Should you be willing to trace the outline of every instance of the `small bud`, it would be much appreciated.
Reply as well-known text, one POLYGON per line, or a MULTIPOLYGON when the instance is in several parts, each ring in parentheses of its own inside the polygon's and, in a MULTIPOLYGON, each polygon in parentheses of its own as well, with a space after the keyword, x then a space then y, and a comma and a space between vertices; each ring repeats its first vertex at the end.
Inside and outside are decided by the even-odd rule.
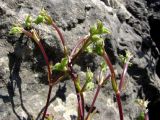
POLYGON ((101 56, 103 54, 104 50, 102 45, 100 44, 98 44, 100 45, 96 44, 95 49, 95 53, 96 53, 101 56))
POLYGON ((59 63, 57 63, 53 66, 53 70, 60 71, 66 71, 67 69, 68 59, 66 58, 62 58, 61 62, 59 63))
POLYGON ((93 35, 92 38, 91 38, 93 42, 95 42, 99 40, 100 39, 101 39, 99 35, 93 35))
POLYGON ((93 89, 94 87, 94 83, 92 82, 88 82, 85 88, 85 90, 89 90, 88 91, 93 89))
POLYGON ((40 13, 40 15, 44 17, 45 21, 44 22, 49 25, 52 24, 53 19, 52 21, 52 19, 44 9, 42 9, 40 13))
POLYGON ((119 55, 119 58, 122 63, 123 64, 127 63, 127 64, 131 65, 130 61, 129 63, 130 59, 134 56, 130 53, 132 52, 129 52, 128 50, 124 52, 126 52, 126 55, 125 56, 121 55, 119 55))
POLYGON ((97 34, 97 27, 95 25, 91 27, 90 30, 90 34, 92 35, 97 34))
POLYGON ((19 26, 15 26, 11 28, 9 32, 9 34, 18 35, 16 34, 21 34, 23 32, 23 28, 19 26))
POLYGON ((91 82, 93 79, 93 74, 91 70, 89 69, 87 69, 86 76, 86 82, 91 82))
POLYGON ((39 14, 34 22, 34 23, 38 25, 38 24, 43 23, 45 19, 44 20, 44 16, 40 15, 39 14))
POLYGON ((102 21, 98 20, 97 21, 97 29, 100 35, 101 34, 102 34, 103 29, 102 31, 103 25, 102 21))
POLYGON ((25 20, 25 24, 26 28, 29 28, 27 29, 31 28, 32 20, 31 16, 29 15, 28 15, 25 20))

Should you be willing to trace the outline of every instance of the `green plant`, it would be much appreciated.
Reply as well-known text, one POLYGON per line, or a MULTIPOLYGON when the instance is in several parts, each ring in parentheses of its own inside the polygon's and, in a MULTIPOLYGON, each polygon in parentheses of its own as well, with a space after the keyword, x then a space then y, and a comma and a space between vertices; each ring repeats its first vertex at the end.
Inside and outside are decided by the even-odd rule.
POLYGON ((48 108, 51 95, 52 87, 66 75, 70 76, 74 84, 76 93, 77 94, 78 108, 78 120, 90 120, 91 118, 91 112, 100 90, 102 86, 106 84, 106 81, 111 80, 112 86, 114 91, 116 95, 118 107, 119 108, 120 120, 123 120, 123 113, 121 101, 120 96, 121 91, 124 81, 127 69, 128 69, 129 62, 132 56, 127 50, 126 55, 125 57, 122 56, 120 57, 124 64, 123 71, 121 77, 119 86, 117 85, 116 76, 113 66, 104 48, 105 44, 104 43, 104 38, 101 36, 104 34, 108 34, 110 33, 107 28, 104 27, 102 21, 98 20, 96 25, 92 26, 90 29, 90 34, 81 39, 75 46, 71 52, 71 53, 68 52, 63 35, 52 19, 44 9, 42 9, 38 16, 34 19, 33 19, 31 15, 27 16, 23 26, 21 25, 13 26, 10 31, 10 34, 19 34, 23 33, 24 34, 33 40, 34 44, 35 42, 39 48, 40 49, 46 63, 48 72, 48 78, 49 86, 48 95, 46 103, 44 112, 42 118, 42 120, 46 117, 46 113, 48 108), (84 106, 84 98, 83 93, 87 90, 93 89, 94 85, 93 79, 93 75, 92 71, 88 68, 86 73, 86 77, 85 84, 81 85, 78 74, 74 71, 73 66, 74 62, 75 64, 75 60, 82 52, 87 52, 91 54, 95 54, 103 58, 104 60, 101 64, 101 69, 99 74, 97 78, 98 84, 90 109, 86 116, 85 117, 84 106), (51 25, 55 31, 57 31, 58 34, 60 38, 60 42, 62 43, 64 55, 60 62, 56 63, 55 65, 51 64, 46 53, 43 45, 41 42, 39 35, 33 27, 33 24, 44 24, 51 25), (58 74, 58 77, 54 77, 53 74, 54 72, 58 73, 62 73, 63 74, 58 74))

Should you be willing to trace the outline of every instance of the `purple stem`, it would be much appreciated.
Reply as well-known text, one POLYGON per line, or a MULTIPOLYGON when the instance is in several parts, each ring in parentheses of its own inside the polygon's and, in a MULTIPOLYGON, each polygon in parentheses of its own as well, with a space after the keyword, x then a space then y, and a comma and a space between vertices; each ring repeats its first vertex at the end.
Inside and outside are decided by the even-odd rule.
POLYGON ((103 57, 109 67, 111 74, 111 78, 112 86, 116 94, 116 97, 119 111, 120 119, 121 120, 123 120, 123 113, 121 101, 120 94, 120 92, 117 86, 115 75, 114 69, 112 64, 106 52, 104 50, 103 57))
MULTIPOLYGON (((90 117, 90 113, 91 113, 95 103, 99 94, 99 92, 103 84, 104 83, 99 84, 98 86, 95 94, 90 108, 85 120, 88 120, 89 115, 90 117)), ((104 80, 103 82, 109 79, 110 75, 109 73, 104 80)))
POLYGON ((42 120, 44 120, 44 119, 46 115, 49 104, 50 98, 51 97, 52 85, 49 85, 49 89, 48 93, 47 100, 45 107, 45 109, 43 113, 42 120))
POLYGON ((146 112, 145 115, 145 120, 149 120, 148 112, 146 112))
POLYGON ((90 117, 90 113, 91 113, 93 108, 98 95, 101 88, 101 85, 98 85, 96 92, 94 96, 94 99, 93 100, 90 108, 85 120, 88 120, 89 115, 90 117))
POLYGON ((119 91, 121 92, 122 87, 124 82, 126 73, 128 68, 128 63, 125 63, 123 69, 123 70, 120 81, 119 86, 119 91))
POLYGON ((79 40, 79 41, 75 46, 72 51, 70 55, 71 57, 75 54, 76 50, 80 47, 81 44, 85 42, 85 39, 86 41, 89 37, 90 36, 86 36, 86 37, 79 40))
POLYGON ((65 41, 63 36, 61 32, 57 26, 53 21, 52 23, 52 27, 55 28, 55 29, 57 32, 59 36, 63 46, 65 54, 66 54, 67 50, 66 52, 65 43, 65 41))
POLYGON ((80 120, 84 120, 84 113, 83 115, 84 111, 84 100, 83 93, 79 93, 81 92, 77 89, 76 84, 78 78, 77 73, 76 75, 72 67, 72 64, 69 60, 68 68, 69 66, 69 73, 72 79, 72 80, 74 83, 75 88, 77 97, 78 105, 78 111, 79 109, 78 113, 80 114, 80 120))
POLYGON ((123 120, 124 119, 123 116, 122 104, 121 103, 120 92, 119 91, 116 93, 116 97, 118 105, 119 110, 120 120, 123 120))

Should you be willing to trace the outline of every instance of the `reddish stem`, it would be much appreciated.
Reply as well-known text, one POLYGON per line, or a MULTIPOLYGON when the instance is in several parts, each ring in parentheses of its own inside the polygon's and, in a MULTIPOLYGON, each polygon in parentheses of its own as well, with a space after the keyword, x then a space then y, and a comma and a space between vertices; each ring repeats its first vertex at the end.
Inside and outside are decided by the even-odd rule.
POLYGON ((148 112, 146 112, 145 115, 145 120, 149 120, 148 112))
POLYGON ((63 36, 61 32, 57 26, 53 21, 52 23, 52 27, 55 28, 55 29, 57 32, 59 36, 63 46, 65 54, 66 54, 67 50, 66 52, 66 46, 65 48, 66 44, 65 46, 65 41, 63 36))
POLYGON ((94 96, 94 98, 92 102, 91 106, 87 115, 85 119, 86 120, 88 120, 89 115, 90 117, 90 113, 91 113, 94 106, 96 100, 98 96, 99 92, 101 88, 101 85, 98 85, 96 92, 94 96))
POLYGON ((112 86, 115 92, 116 94, 118 90, 115 74, 114 69, 112 64, 109 58, 107 52, 106 54, 105 49, 102 56, 103 57, 105 61, 108 66, 111 73, 111 78, 112 86))
POLYGON ((103 55, 102 55, 106 62, 109 67, 111 74, 112 86, 116 94, 116 97, 119 110, 120 120, 123 120, 123 112, 121 103, 120 92, 118 89, 116 81, 114 69, 112 64, 106 52, 104 51, 103 55))
POLYGON ((74 83, 75 88, 77 97, 78 104, 78 108, 79 112, 78 112, 80 115, 80 120, 84 120, 84 113, 83 115, 84 111, 84 100, 83 93, 79 93, 81 92, 77 89, 76 84, 76 83, 78 79, 77 73, 76 75, 72 67, 72 64, 69 59, 68 67, 69 69, 69 73, 72 79, 72 80, 74 83))
POLYGON ((99 84, 96 90, 96 93, 95 94, 90 108, 85 120, 88 120, 89 115, 90 117, 90 113, 91 113, 95 103, 99 94, 99 92, 102 86, 105 81, 109 79, 110 75, 111 74, 107 75, 103 82, 103 83, 99 84))
POLYGON ((125 78, 126 73, 128 68, 128 64, 126 64, 128 63, 124 64, 123 70, 120 81, 119 86, 119 91, 121 91, 125 78))
POLYGON ((51 97, 52 85, 49 85, 49 89, 48 93, 47 100, 45 107, 45 109, 43 113, 42 120, 44 120, 44 119, 46 115, 49 104, 50 98, 51 97))
POLYGON ((81 44, 85 42, 85 39, 86 41, 89 37, 90 36, 86 36, 86 37, 79 40, 79 41, 75 46, 72 51, 70 55, 71 57, 75 54, 76 50, 80 47, 81 44))
POLYGON ((118 105, 119 110, 120 120, 123 120, 124 119, 123 116, 122 104, 121 103, 120 92, 119 91, 116 93, 116 97, 118 105))
POLYGON ((51 79, 52 74, 51 76, 51 71, 48 58, 43 46, 41 43, 40 41, 38 45, 43 55, 47 66, 48 74, 48 80, 50 85, 52 78, 51 79))

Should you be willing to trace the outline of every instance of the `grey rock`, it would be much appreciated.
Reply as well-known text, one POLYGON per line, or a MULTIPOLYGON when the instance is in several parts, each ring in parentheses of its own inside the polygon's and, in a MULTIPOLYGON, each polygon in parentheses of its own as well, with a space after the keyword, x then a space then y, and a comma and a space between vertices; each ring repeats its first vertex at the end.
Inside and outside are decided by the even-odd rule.
MULTIPOLYGON (((132 61, 133 65, 129 68, 124 88, 121 96, 125 120, 135 120, 142 110, 134 101, 138 98, 144 99, 148 99, 150 102, 148 107, 151 120, 159 120, 158 115, 158 109, 160 104, 159 100, 160 96, 159 67, 160 66, 159 53, 160 48, 158 39, 160 34, 157 28, 160 22, 159 7, 159 1, 143 0, 86 0, 50 0, 46 1, 34 0, 11 0, 0 0, 0 47, 2 51, 0 53, 0 112, 1 120, 27 120, 33 117, 39 120, 42 115, 43 108, 45 104, 48 89, 47 84, 47 76, 45 63, 41 54, 36 48, 36 46, 27 37, 21 36, 17 37, 9 35, 8 32, 13 23, 22 23, 27 14, 32 14, 34 18, 43 6, 53 18, 64 35, 66 43, 70 50, 73 48, 78 40, 88 34, 89 29, 91 25, 95 24, 96 20, 100 19, 111 32, 111 34, 104 36, 106 39, 106 49, 115 67, 118 81, 122 71, 122 67, 119 60, 118 55, 123 54, 125 50, 129 50, 133 53, 134 57, 132 61)), ((77 118, 76 105, 76 96, 74 90, 74 86, 71 80, 67 80, 54 86, 53 91, 52 98, 48 112, 54 116, 56 120, 73 120, 77 118)), ((118 111, 114 93, 110 82, 102 88, 95 105, 97 111, 93 118, 95 120, 101 120, 110 119, 115 120, 119 119, 118 111)), ((40 32, 42 40, 50 60, 57 62, 63 57, 63 52, 61 49, 61 43, 58 42, 57 33, 49 27, 39 25, 41 26, 36 27, 40 32)), ((82 84, 85 76, 84 72, 88 66, 92 68, 90 69, 96 73, 101 59, 91 55, 82 55, 77 61, 74 67, 80 76, 82 84)), ((86 106, 89 107, 95 90, 85 93, 86 106)))

